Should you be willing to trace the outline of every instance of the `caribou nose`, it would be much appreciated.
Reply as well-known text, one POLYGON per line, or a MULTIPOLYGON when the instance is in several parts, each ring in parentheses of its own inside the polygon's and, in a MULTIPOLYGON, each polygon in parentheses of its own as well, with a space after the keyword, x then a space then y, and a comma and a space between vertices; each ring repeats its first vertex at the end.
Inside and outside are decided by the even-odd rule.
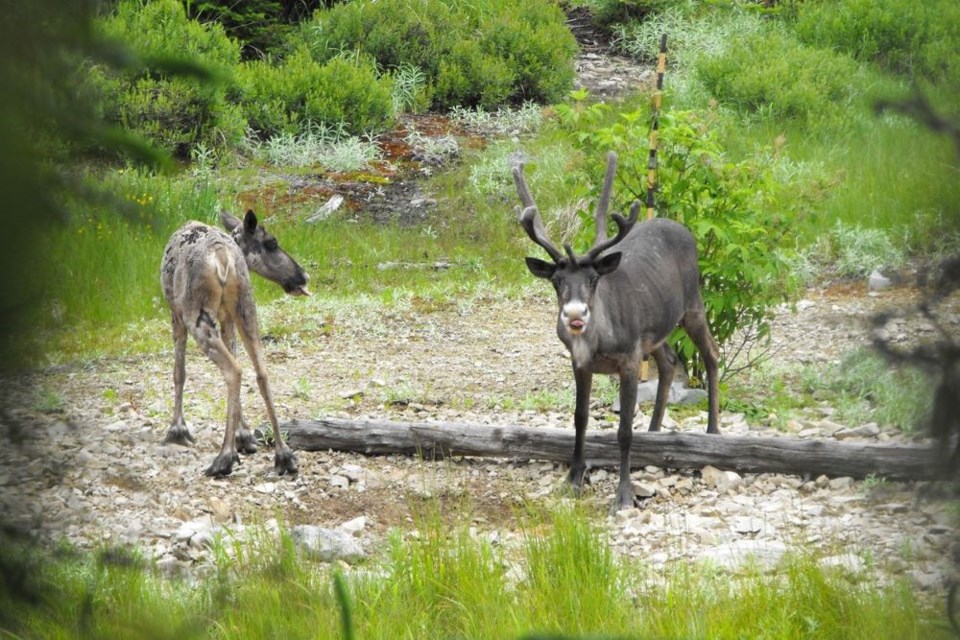
POLYGON ((562 307, 562 319, 567 328, 573 333, 580 333, 585 329, 589 318, 589 310, 586 304, 577 302, 575 303, 568 303, 562 307))

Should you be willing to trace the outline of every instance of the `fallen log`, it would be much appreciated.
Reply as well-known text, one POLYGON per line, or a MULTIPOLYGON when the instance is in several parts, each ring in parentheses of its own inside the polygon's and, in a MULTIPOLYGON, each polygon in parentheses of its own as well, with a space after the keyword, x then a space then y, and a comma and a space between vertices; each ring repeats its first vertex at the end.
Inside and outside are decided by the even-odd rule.
MULTIPOLYGON (((816 477, 820 475, 862 478, 872 475, 894 479, 924 480, 937 478, 938 458, 936 450, 930 445, 885 444, 775 437, 716 436, 703 433, 634 431, 630 458, 634 467, 653 466, 680 469, 697 469, 708 465, 742 473, 777 473, 816 477)), ((292 448, 311 451, 335 450, 374 455, 400 454, 435 459, 453 455, 530 460, 569 461, 573 449, 574 430, 557 428, 482 425, 443 422, 416 423, 323 418, 305 421, 296 420, 281 425, 292 448)), ((618 466, 619 450, 615 430, 587 430, 584 452, 589 465, 596 466, 618 466)))

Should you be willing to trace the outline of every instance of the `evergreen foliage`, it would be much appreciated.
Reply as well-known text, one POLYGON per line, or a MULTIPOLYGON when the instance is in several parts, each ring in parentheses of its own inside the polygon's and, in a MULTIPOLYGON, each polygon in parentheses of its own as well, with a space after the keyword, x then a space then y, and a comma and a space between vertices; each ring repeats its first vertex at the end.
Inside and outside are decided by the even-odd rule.
POLYGON ((846 52, 861 62, 868 62, 895 73, 934 82, 946 81, 960 86, 960 4, 952 0, 928 0, 921 2, 906 0, 814 0, 797 6, 795 26, 796 35, 804 42, 821 48, 846 52))
POLYGON ((493 108, 508 103, 520 104, 524 101, 556 102, 571 88, 573 77, 572 61, 577 49, 573 36, 566 27, 563 13, 556 4, 542 0, 520 0, 510 3, 487 0, 470 3, 420 0, 358 0, 317 12, 312 21, 303 24, 297 38, 308 44, 315 57, 324 61, 347 51, 358 51, 371 55, 383 69, 390 71, 409 65, 420 69, 426 77, 434 108, 447 109, 456 106, 493 108))
POLYGON ((240 44, 226 36, 222 26, 216 23, 201 24, 189 19, 179 0, 156 0, 147 4, 135 0, 121 0, 115 12, 98 24, 103 36, 124 43, 143 59, 165 58, 204 63, 221 81, 199 83, 193 78, 141 68, 126 73, 101 65, 92 65, 89 71, 90 81, 104 95, 101 108, 106 119, 140 135, 182 158, 187 158, 195 144, 236 144, 242 137, 247 123, 238 107, 227 100, 227 85, 240 58, 240 44))
POLYGON ((278 64, 268 60, 247 62, 240 65, 238 75, 240 94, 239 100, 252 128, 263 138, 279 134, 295 134, 315 125, 324 124, 329 125, 342 124, 347 132, 355 134, 383 130, 393 119, 392 81, 388 76, 379 77, 371 59, 365 56, 340 56, 323 63, 314 59, 306 48, 302 46, 278 64))
POLYGON ((309 18, 318 7, 332 5, 335 0, 244 0, 240 2, 236 0, 182 0, 189 16, 200 23, 216 22, 222 25, 227 35, 241 42, 244 59, 262 58, 278 49, 299 21, 309 18))

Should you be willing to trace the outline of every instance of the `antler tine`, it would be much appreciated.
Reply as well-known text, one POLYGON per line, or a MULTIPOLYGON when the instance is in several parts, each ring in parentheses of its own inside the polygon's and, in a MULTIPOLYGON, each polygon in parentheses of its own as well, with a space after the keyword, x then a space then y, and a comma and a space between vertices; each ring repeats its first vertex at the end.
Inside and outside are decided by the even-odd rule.
POLYGON ((521 224, 531 239, 545 250, 556 263, 562 259, 562 254, 549 239, 544 225, 534 200, 526 183, 523 172, 524 165, 521 161, 514 165, 512 172, 517 190, 521 201, 524 207, 519 219, 521 224))
POLYGON ((561 253, 552 242, 548 239, 545 228, 536 206, 527 206, 521 213, 519 219, 521 225, 531 239, 548 253, 555 263, 559 263, 563 257, 561 253))
POLYGON ((594 246, 597 246, 602 243, 607 239, 607 222, 606 218, 611 198, 612 188, 618 159, 616 152, 610 151, 607 157, 607 165, 600 197, 595 212, 595 228, 596 232, 594 246))
POLYGON ((537 207, 527 185, 523 174, 524 164, 521 162, 517 162, 514 166, 512 171, 517 190, 524 208, 537 207))
POLYGON ((611 214, 618 227, 618 232, 614 237, 594 246, 587 254, 587 258, 591 260, 595 259, 599 254, 620 242, 630 231, 636 223, 638 215, 641 205, 639 201, 635 201, 631 207, 629 215, 626 219, 618 213, 611 214))

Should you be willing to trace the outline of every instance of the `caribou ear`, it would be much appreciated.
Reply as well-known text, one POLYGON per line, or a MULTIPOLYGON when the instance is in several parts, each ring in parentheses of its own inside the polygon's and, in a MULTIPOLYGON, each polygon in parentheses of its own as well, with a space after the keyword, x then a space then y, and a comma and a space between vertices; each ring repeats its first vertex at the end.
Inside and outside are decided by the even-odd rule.
POLYGON ((621 262, 622 254, 621 252, 614 252, 597 259, 594 263, 594 268, 600 276, 606 275, 616 270, 621 262))
POLYGON ((531 257, 527 257, 525 260, 528 268, 533 275, 540 278, 551 279, 556 271, 556 265, 552 263, 539 259, 531 257))
POLYGON ((244 223, 244 230, 248 235, 252 235, 256 230, 258 223, 257 218, 255 214, 252 210, 248 210, 245 215, 243 223, 244 223))
POLYGON ((226 211, 221 209, 220 214, 221 222, 226 229, 231 232, 235 230, 240 223, 240 220, 226 211))

